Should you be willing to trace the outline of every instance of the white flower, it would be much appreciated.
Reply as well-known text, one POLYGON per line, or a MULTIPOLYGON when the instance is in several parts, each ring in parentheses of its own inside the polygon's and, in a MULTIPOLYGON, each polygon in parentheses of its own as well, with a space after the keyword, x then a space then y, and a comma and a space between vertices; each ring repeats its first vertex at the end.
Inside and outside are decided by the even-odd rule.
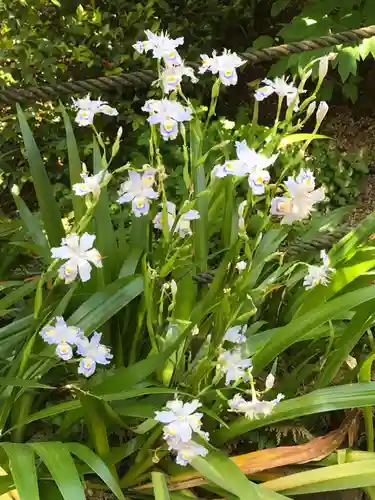
POLYGON ((89 280, 91 275, 91 263, 95 265, 98 269, 102 267, 102 258, 98 250, 92 247, 94 241, 97 236, 84 233, 81 237, 74 233, 61 240, 61 247, 51 248, 52 257, 55 258, 68 260, 59 269, 59 277, 65 280, 65 283, 68 284, 75 280, 78 274, 82 282, 85 282, 89 280))
POLYGON ((55 317, 55 326, 48 324, 41 330, 40 334, 44 341, 48 343, 57 345, 56 350, 57 356, 64 360, 72 359, 73 353, 71 346, 74 346, 82 340, 83 336, 83 332, 78 328, 74 326, 68 326, 62 317, 55 317))
POLYGON ((246 175, 246 167, 241 161, 237 160, 232 160, 230 161, 225 161, 224 164, 214 166, 212 173, 214 177, 222 178, 228 176, 226 175, 231 175, 240 177, 246 175))
POLYGON ((183 76, 187 76, 191 79, 192 83, 197 83, 198 79, 195 77, 193 69, 182 64, 177 66, 168 66, 163 70, 161 74, 160 79, 164 93, 168 94, 170 92, 176 89, 181 83, 183 76))
POLYGON ((244 343, 247 339, 246 335, 244 335, 247 329, 247 325, 236 325, 236 326, 229 328, 226 332, 223 338, 223 341, 228 341, 232 343, 239 344, 244 343))
POLYGON ((323 187, 315 190, 315 179, 311 171, 307 170, 301 170, 297 177, 289 177, 285 183, 287 190, 287 196, 276 197, 271 200, 271 205, 270 214, 275 215, 282 216, 281 224, 291 224, 295 221, 299 221, 308 218, 310 214, 314 209, 315 204, 324 200, 325 196, 323 187))
POLYGON ((110 107, 107 102, 100 99, 96 100, 91 100, 89 93, 85 98, 80 99, 76 99, 72 98, 73 102, 73 107, 78 111, 75 120, 78 125, 81 126, 92 125, 95 114, 102 113, 111 116, 118 116, 118 111, 114 108, 110 107))
POLYGON ((156 411, 154 419, 159 422, 166 424, 163 429, 163 435, 165 440, 173 439, 174 444, 180 442, 186 443, 190 441, 194 432, 206 438, 208 435, 201 430, 202 423, 201 420, 203 414, 195 411, 201 406, 201 403, 197 400, 185 403, 177 399, 165 403, 167 410, 161 411, 156 411))
POLYGON ((239 272, 240 273, 245 270, 248 264, 247 261, 242 260, 242 261, 237 262, 236 267, 236 268, 239 272))
POLYGON ((225 384, 228 385, 232 381, 236 382, 241 379, 245 380, 249 379, 245 371, 252 366, 252 362, 251 358, 243 358, 242 354, 240 349, 234 349, 230 351, 225 351, 221 353, 218 360, 219 362, 219 370, 226 375, 225 384))
POLYGON ((258 101, 262 101, 269 96, 275 92, 279 97, 286 97, 288 106, 294 102, 294 106, 296 111, 298 109, 299 99, 298 88, 287 82, 285 76, 280 77, 276 77, 274 81, 266 78, 262 81, 266 85, 256 90, 255 95, 255 99, 258 101))
POLYGON ((99 197, 100 192, 101 188, 101 184, 106 182, 109 178, 110 174, 104 170, 102 170, 97 174, 89 176, 86 172, 82 172, 81 176, 84 182, 82 183, 77 183, 72 186, 73 190, 77 196, 84 196, 90 193, 92 193, 95 198, 99 197))
POLYGON ((320 125, 325 117, 328 111, 329 107, 328 105, 325 101, 321 101, 319 104, 316 114, 316 121, 317 125, 320 125))
POLYGON ((139 53, 142 54, 146 51, 145 45, 143 41, 137 41, 136 43, 131 46, 139 53))
MULTIPOLYGON (((199 212, 196 210, 189 210, 181 215, 174 229, 174 233, 178 233, 181 238, 192 235, 192 232, 190 224, 191 220, 195 220, 200 218, 199 212)), ((167 223, 170 230, 171 230, 174 224, 176 217, 176 208, 175 204, 171 202, 167 202, 167 223)), ((154 227, 161 230, 163 229, 163 211, 160 211, 155 217, 153 221, 154 227)))
POLYGON ((174 440, 168 440, 167 443, 170 450, 177 453, 176 458, 176 462, 178 465, 185 466, 191 463, 191 462, 195 457, 200 456, 204 457, 208 454, 208 450, 203 446, 194 442, 195 441, 183 442, 179 441, 175 442, 174 440))
POLYGON ((87 377, 91 376, 95 372, 96 364, 108 365, 113 357, 109 348, 100 343, 102 333, 94 332, 90 340, 86 337, 82 338, 77 345, 77 353, 82 356, 78 369, 78 373, 82 374, 87 377))
POLYGON ((309 104, 309 105, 306 112, 306 118, 309 118, 314 112, 316 108, 316 101, 314 101, 309 104))
POLYGON ((119 197, 117 201, 120 205, 127 202, 132 202, 132 211, 135 216, 138 217, 145 215, 149 212, 150 206, 149 200, 157 199, 159 195, 152 187, 155 181, 155 177, 156 169, 148 168, 141 174, 133 170, 129 170, 129 180, 122 183, 118 192, 119 197))
POLYGON ((208 69, 213 74, 219 74, 219 77, 222 83, 227 86, 237 84, 238 78, 236 69, 247 62, 243 60, 235 53, 231 53, 231 50, 223 49, 223 55, 217 56, 215 50, 211 58, 205 54, 201 54, 202 64, 199 70, 200 73, 205 73, 208 69))
POLYGON ((258 400, 255 394, 252 397, 252 401, 246 401, 240 394, 236 394, 233 399, 228 401, 230 407, 229 411, 239 413, 244 413, 245 417, 252 419, 256 419, 261 417, 266 416, 271 414, 275 406, 284 398, 284 394, 278 394, 274 400, 270 401, 262 401, 258 400))
POLYGON ((270 175, 268 171, 264 169, 257 168, 250 172, 248 178, 248 182, 251 189, 254 195, 260 195, 264 194, 265 190, 265 184, 268 184, 270 180, 270 175))
POLYGON ((164 63, 168 66, 181 64, 181 59, 176 49, 176 48, 184 43, 184 38, 180 37, 176 39, 171 39, 168 34, 163 32, 159 35, 153 33, 149 30, 144 30, 148 40, 144 42, 142 48, 139 41, 133 46, 138 52, 142 53, 141 51, 147 52, 152 49, 153 57, 159 60, 163 59, 164 63))
POLYGON ((190 108, 182 106, 179 102, 166 99, 160 100, 148 100, 142 108, 142 110, 151 114, 147 120, 150 124, 160 124, 160 133, 165 140, 174 139, 177 137, 179 129, 179 123, 186 121, 190 121, 192 117, 190 108))
POLYGON ((319 284, 326 285, 329 283, 330 277, 333 272, 335 272, 335 269, 329 267, 329 258, 325 250, 322 250, 320 254, 323 264, 322 266, 308 265, 308 272, 304 278, 303 285, 306 290, 310 290, 319 284))
POLYGON ((174 301, 177 293, 178 288, 177 285, 176 281, 172 279, 170 283, 170 287, 173 301, 174 301))
POLYGON ((264 193, 264 184, 269 182, 270 176, 266 169, 274 163, 278 156, 277 154, 267 158, 265 155, 258 153, 253 149, 249 148, 246 141, 238 142, 237 140, 236 144, 237 160, 227 161, 222 165, 216 165, 214 168, 212 173, 214 177, 222 178, 228 175, 240 176, 249 175, 248 181, 250 187, 255 195, 262 194, 264 193))

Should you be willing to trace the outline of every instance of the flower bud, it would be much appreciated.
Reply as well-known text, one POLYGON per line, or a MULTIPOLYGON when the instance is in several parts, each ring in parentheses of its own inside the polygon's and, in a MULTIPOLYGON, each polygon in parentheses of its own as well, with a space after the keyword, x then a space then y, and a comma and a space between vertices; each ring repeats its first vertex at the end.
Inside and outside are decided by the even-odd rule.
POLYGON ((117 132, 117 138, 120 139, 123 133, 123 128, 124 127, 120 126, 117 132))
POLYGON ((329 56, 325 56, 321 58, 320 57, 319 65, 318 76, 320 81, 322 81, 325 77, 328 71, 329 61, 329 56))
POLYGON ((20 194, 20 190, 18 185, 16 184, 14 184, 11 189, 11 192, 13 196, 19 196, 20 194))
POLYGON ((266 390, 268 390, 272 389, 274 385, 275 379, 274 375, 271 372, 267 377, 265 382, 266 390))
POLYGON ((316 108, 316 101, 314 101, 309 104, 309 105, 306 112, 306 119, 310 118, 310 117, 314 112, 316 108))
POLYGON ((316 113, 316 119, 317 125, 320 125, 325 117, 327 113, 329 108, 328 104, 324 101, 321 101, 319 104, 318 109, 316 113))
POLYGON ((170 285, 172 296, 173 302, 175 299, 175 297, 177 293, 177 286, 176 281, 172 279, 170 283, 170 285))

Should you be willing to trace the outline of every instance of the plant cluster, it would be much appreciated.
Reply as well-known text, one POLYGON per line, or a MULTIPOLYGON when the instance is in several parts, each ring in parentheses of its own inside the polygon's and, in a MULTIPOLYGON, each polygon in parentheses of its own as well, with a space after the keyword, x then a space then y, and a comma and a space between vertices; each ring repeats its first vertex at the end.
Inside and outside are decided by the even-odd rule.
MULTIPOLYGON (((117 110, 105 102, 88 97, 73 101, 77 130, 87 127, 92 133, 93 152, 89 167, 81 161, 72 122, 64 106, 60 108, 66 131, 72 206, 62 214, 26 116, 19 106, 18 117, 25 151, 38 202, 38 210, 32 213, 25 203, 16 184, 11 191, 20 216, 11 227, 5 224, 2 242, 1 354, 0 463, 7 473, 0 485, 1 493, 16 487, 22 499, 85 498, 84 487, 110 490, 120 499, 153 493, 157 500, 170 499, 165 474, 182 485, 178 498, 188 497, 186 482, 194 478, 193 467, 210 483, 198 483, 216 495, 246 498, 286 498, 283 494, 333 488, 342 466, 358 487, 372 485, 365 466, 358 475, 358 463, 334 465, 310 474, 304 472, 262 483, 248 479, 236 464, 219 451, 226 446, 236 450, 235 438, 276 423, 332 410, 365 407, 370 413, 375 390, 369 376, 372 361, 375 289, 372 284, 375 221, 372 215, 330 249, 304 257, 288 253, 288 246, 301 234, 308 243, 333 221, 336 214, 321 217, 317 211, 327 195, 303 160, 311 142, 324 136, 317 134, 328 110, 326 102, 315 102, 327 71, 327 58, 318 59, 304 68, 299 82, 283 77, 266 81, 256 90, 253 119, 238 133, 228 120, 213 120, 223 86, 230 92, 237 83, 241 57, 226 49, 201 56, 201 66, 197 73, 185 64, 178 50, 185 40, 146 30, 146 38, 134 43, 136 52, 148 52, 159 70, 153 96, 141 104, 148 123, 147 140, 148 157, 143 165, 129 162, 119 155, 123 131, 121 126, 108 146, 97 128, 98 115, 117 116, 117 110), (184 84, 208 73, 214 76, 209 109, 188 99, 184 84), (271 127, 258 124, 259 107, 272 93, 278 98, 277 114, 271 127), (342 366, 359 343, 366 359, 358 375, 342 366), (299 153, 276 177, 271 169, 289 148, 299 144, 299 153), (312 94, 305 91, 312 67, 317 66, 318 79, 312 94), (315 117, 313 133, 302 132, 306 121, 315 117), (184 480, 177 478, 181 466, 189 468, 184 480), (176 171, 181 176, 178 193, 175 188, 176 171), (361 340, 367 331, 370 347, 361 340)), ((372 419, 365 418, 369 450, 373 433, 372 419)))

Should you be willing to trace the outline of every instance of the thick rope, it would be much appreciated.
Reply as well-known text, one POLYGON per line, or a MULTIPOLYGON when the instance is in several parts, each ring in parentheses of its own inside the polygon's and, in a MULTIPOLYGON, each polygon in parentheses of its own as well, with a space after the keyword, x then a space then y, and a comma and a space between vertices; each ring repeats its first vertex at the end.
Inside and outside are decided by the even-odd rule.
MULTIPOLYGON (((157 77, 152 70, 142 70, 136 72, 96 78, 86 80, 58 83, 46 86, 23 88, 8 88, 0 92, 0 104, 10 105, 16 102, 44 101, 53 100, 64 94, 78 94, 90 92, 98 92, 102 94, 109 91, 133 88, 147 87, 157 77)), ((241 55, 252 64, 276 59, 298 53, 345 44, 357 43, 364 39, 375 36, 375 26, 367 27, 325 36, 314 39, 286 44, 263 49, 251 49, 241 55)))

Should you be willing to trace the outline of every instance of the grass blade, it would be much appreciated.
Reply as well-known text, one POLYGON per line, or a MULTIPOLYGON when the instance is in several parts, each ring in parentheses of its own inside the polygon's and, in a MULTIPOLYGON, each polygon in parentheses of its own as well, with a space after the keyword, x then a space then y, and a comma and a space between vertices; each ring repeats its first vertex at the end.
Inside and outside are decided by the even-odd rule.
MULTIPOLYGON (((63 105, 60 102, 60 107, 63 117, 66 134, 69 164, 69 174, 71 187, 74 184, 82 182, 81 175, 81 162, 79 152, 70 118, 63 105)), ((85 213, 85 203, 83 197, 77 196, 73 196, 73 204, 75 219, 77 224, 85 213)))
POLYGON ((61 240, 65 235, 62 224, 59 208, 53 195, 53 189, 44 166, 43 161, 36 143, 21 107, 17 103, 17 113, 26 153, 35 189, 39 204, 41 214, 48 237, 49 241, 52 246, 59 246, 61 240))
POLYGON ((38 454, 50 472, 53 479, 56 483, 64 499, 65 500, 85 500, 85 493, 74 462, 67 448, 63 443, 57 442, 49 442, 47 443, 30 443, 30 447, 38 454))
POLYGON ((169 495, 167 483, 164 474, 160 472, 152 472, 151 474, 154 492, 154 496, 155 500, 170 500, 170 495, 169 495))
POLYGON ((28 445, 16 443, 1 443, 1 446, 6 453, 9 459, 9 464, 14 482, 19 496, 22 500, 39 500, 39 496, 37 476, 34 451, 28 445))

